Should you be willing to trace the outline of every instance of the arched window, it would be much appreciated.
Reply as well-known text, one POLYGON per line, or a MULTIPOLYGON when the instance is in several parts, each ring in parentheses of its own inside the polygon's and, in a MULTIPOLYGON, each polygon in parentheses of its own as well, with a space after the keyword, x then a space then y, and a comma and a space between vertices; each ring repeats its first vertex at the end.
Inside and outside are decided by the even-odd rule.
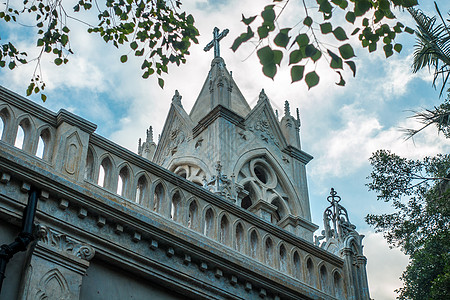
POLYGON ((195 201, 192 201, 189 206, 188 217, 188 228, 195 229, 197 228, 197 223, 198 219, 197 217, 198 207, 195 201))
POLYGON ((322 291, 327 292, 328 290, 328 277, 327 270, 324 264, 320 268, 319 277, 320 275, 320 287, 322 291))
POLYGON ((345 299, 345 295, 344 290, 343 283, 341 275, 337 272, 335 272, 333 277, 333 281, 334 295, 335 295, 337 299, 345 299))
POLYGON ((43 129, 39 137, 37 150, 36 155, 38 157, 45 160, 49 160, 50 152, 50 141, 51 137, 50 133, 48 129, 43 129))
POLYGON ((230 237, 229 227, 229 223, 228 218, 224 215, 223 215, 220 222, 220 228, 219 241, 224 244, 227 245, 229 245, 229 239, 230 241, 229 235, 230 237))
POLYGON ((153 211, 158 212, 160 212, 160 208, 161 209, 164 197, 164 189, 161 183, 159 183, 156 187, 154 192, 153 203, 153 211))
POLYGON ((307 268, 307 276, 308 284, 312 286, 315 286, 315 282, 314 269, 313 263, 311 259, 312 258, 308 258, 306 266, 307 268))
POLYGON ((273 256, 273 243, 271 239, 269 238, 267 238, 265 244, 265 263, 268 265, 273 266, 273 261, 274 263, 273 256))
POLYGON ((209 237, 213 237, 214 232, 214 213, 212 209, 210 208, 206 211, 204 221, 204 235, 208 236, 209 237))
POLYGON ((147 180, 145 176, 143 174, 139 179, 137 183, 136 192, 135 202, 139 204, 143 204, 144 197, 146 196, 147 182, 147 180))
POLYGON ((279 268, 281 272, 286 273, 287 269, 287 257, 286 249, 284 245, 281 245, 279 249, 279 268))
POLYGON ((301 280, 302 280, 302 273, 300 257, 297 251, 294 252, 293 261, 293 276, 298 279, 301 280))
POLYGON ((243 227, 241 223, 238 223, 236 227, 235 247, 235 250, 242 253, 244 249, 244 232, 243 227))
MULTIPOLYGON (((94 179, 94 156, 92 151, 91 148, 88 148, 86 160, 85 173, 84 178, 89 181, 93 181, 94 179)), ((103 171, 103 180, 104 178, 104 169, 103 171)))
POLYGON ((175 221, 179 222, 180 218, 180 214, 181 198, 179 192, 177 192, 173 195, 171 203, 171 210, 170 217, 175 221))
POLYGON ((251 183, 248 183, 244 185, 244 189, 248 192, 248 195, 244 197, 241 201, 241 207, 245 209, 247 209, 253 204, 255 196, 255 193, 253 188, 251 185, 251 183))
POLYGON ((25 136, 25 132, 23 126, 21 125, 19 125, 17 132, 16 139, 14 145, 16 147, 20 149, 23 149, 25 136))
POLYGON ((105 188, 109 188, 111 185, 112 164, 109 158, 107 157, 103 159, 101 164, 100 165, 99 170, 98 185, 99 185, 105 188))
POLYGON ((253 230, 250 235, 250 253, 251 257, 256 258, 258 258, 258 249, 259 245, 258 236, 256 233, 257 232, 253 230))
POLYGON ((8 130, 10 123, 10 114, 6 108, 5 108, 0 111, 0 129, 1 137, 0 135, 1 140, 6 141, 7 141, 7 136, 8 130))
POLYGON ((119 173, 117 189, 117 194, 121 196, 126 197, 128 196, 128 189, 129 185, 130 175, 129 171, 127 167, 123 167, 120 171, 119 173))

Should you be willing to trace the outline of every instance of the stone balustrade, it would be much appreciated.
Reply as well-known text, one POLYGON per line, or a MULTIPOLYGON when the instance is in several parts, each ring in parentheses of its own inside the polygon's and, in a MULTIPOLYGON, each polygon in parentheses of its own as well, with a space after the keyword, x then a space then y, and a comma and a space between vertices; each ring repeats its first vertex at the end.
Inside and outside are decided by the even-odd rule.
POLYGON ((211 247, 237 252, 241 255, 306 284, 338 299, 345 298, 345 280, 343 269, 343 260, 337 256, 324 250, 228 201, 126 149, 94 133, 95 125, 65 110, 61 110, 56 114, 1 87, 0 88, 0 129, 2 133, 0 145, 6 152, 30 162, 35 165, 91 192, 93 196, 99 195, 132 209, 143 210, 150 217, 163 218, 172 223, 173 231, 192 232, 193 238, 200 234, 209 238, 211 247))

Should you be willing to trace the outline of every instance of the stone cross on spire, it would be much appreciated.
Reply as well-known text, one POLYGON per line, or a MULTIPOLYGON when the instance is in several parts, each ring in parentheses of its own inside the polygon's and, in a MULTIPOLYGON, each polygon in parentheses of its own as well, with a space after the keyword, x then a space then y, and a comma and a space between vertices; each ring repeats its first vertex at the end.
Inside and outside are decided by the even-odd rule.
POLYGON ((210 50, 213 46, 214 48, 214 58, 220 57, 220 48, 219 41, 227 35, 229 31, 228 29, 223 30, 222 33, 219 34, 219 30, 216 26, 213 31, 213 40, 206 45, 204 49, 205 52, 210 50))

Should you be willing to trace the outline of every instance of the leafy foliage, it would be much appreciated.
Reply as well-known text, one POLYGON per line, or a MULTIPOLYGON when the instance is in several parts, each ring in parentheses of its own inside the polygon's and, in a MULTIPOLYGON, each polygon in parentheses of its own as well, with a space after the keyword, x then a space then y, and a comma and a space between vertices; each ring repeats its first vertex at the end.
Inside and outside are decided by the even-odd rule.
POLYGON ((449 255, 450 243, 450 155, 438 155, 434 157, 427 157, 422 160, 411 160, 403 158, 385 150, 378 150, 370 159, 373 169, 369 177, 371 181, 368 185, 369 189, 377 192, 379 199, 391 203, 395 209, 394 213, 379 215, 368 215, 365 220, 375 228, 377 232, 382 232, 389 243, 400 248, 410 256, 411 261, 403 275, 404 287, 399 290, 401 299, 448 299, 450 293, 448 289, 450 265, 450 259, 449 255))
MULTIPOLYGON (((189 48, 192 42, 197 43, 198 30, 194 25, 194 17, 183 12, 178 12, 182 1, 174 0, 107 0, 100 2, 93 0, 80 0, 71 10, 63 6, 63 1, 47 0, 38 0, 32 1, 26 0, 17 7, 13 7, 8 1, 5 11, 0 11, 0 21, 19 23, 21 15, 28 14, 35 20, 34 24, 37 28, 37 47, 41 49, 36 61, 36 67, 30 84, 27 90, 27 95, 40 92, 45 87, 40 70, 40 63, 42 55, 46 53, 54 56, 54 63, 58 66, 68 63, 69 55, 73 53, 70 41, 70 30, 67 26, 67 19, 73 19, 87 25, 89 33, 98 33, 106 43, 110 43, 118 48, 122 45, 128 45, 131 50, 119 58, 122 63, 126 63, 130 52, 143 59, 142 67, 143 79, 157 73, 159 86, 163 87, 164 81, 161 77, 162 73, 168 73, 168 64, 176 64, 185 63, 189 48), (92 25, 82 19, 74 17, 79 15, 87 20, 89 12, 97 15, 99 21, 97 25, 92 25)), ((27 54, 18 50, 10 43, 0 44, 0 67, 7 67, 11 70, 22 64, 28 63, 27 54)), ((45 95, 41 98, 45 101, 45 95)))
POLYGON ((410 8, 408 10, 416 22, 417 26, 417 40, 415 48, 413 64, 413 72, 416 72, 425 66, 434 68, 434 78, 433 85, 435 86, 436 81, 440 76, 442 79, 441 96, 443 92, 450 74, 450 28, 445 21, 435 1, 435 7, 440 19, 441 23, 436 23, 436 17, 430 17, 424 14, 422 11, 410 8))
MULTIPOLYGON (((292 82, 300 81, 304 76, 300 76, 299 70, 303 70, 309 62, 316 63, 322 56, 339 77, 338 85, 346 85, 341 71, 346 64, 355 76, 356 72, 356 64, 351 60, 355 55, 353 48, 348 42, 349 36, 358 35, 361 45, 370 52, 376 51, 381 43, 386 58, 402 50, 402 45, 395 42, 396 36, 403 32, 414 33, 413 29, 409 28, 398 22, 394 25, 388 20, 395 19, 392 9, 396 7, 410 8, 417 5, 417 0, 327 0, 303 1, 305 15, 299 18, 299 22, 290 28, 279 28, 277 21, 291 0, 274 0, 272 4, 265 6, 260 14, 261 24, 255 25, 258 15, 248 17, 242 16, 242 21, 247 27, 246 32, 237 37, 233 43, 232 50, 236 51, 242 44, 253 40, 257 41, 257 49, 266 49, 262 52, 257 51, 264 74, 273 79, 282 60, 288 57, 292 82), (348 32, 341 26, 334 27, 342 18, 339 10, 343 11, 350 28, 348 32), (308 8, 316 4, 320 17, 313 16, 308 8), (279 64, 272 61, 273 51, 278 51, 277 57, 279 64), (329 44, 328 35, 333 37, 336 44, 329 44)), ((318 84, 319 76, 314 69, 304 77, 309 88, 318 84)))

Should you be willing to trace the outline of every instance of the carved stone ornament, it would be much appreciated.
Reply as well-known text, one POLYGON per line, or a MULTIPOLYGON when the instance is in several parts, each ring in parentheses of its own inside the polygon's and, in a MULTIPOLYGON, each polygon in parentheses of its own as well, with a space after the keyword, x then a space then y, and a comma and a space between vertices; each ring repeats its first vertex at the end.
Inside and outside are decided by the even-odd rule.
POLYGON ((38 231, 38 237, 39 241, 46 244, 59 250, 73 255, 81 259, 89 261, 94 257, 95 251, 93 247, 87 244, 78 241, 64 234, 59 233, 49 228, 50 227, 40 225, 38 231))
POLYGON ((257 121, 253 123, 254 124, 249 127, 249 130, 254 132, 257 131, 261 132, 261 139, 267 142, 268 142, 268 139, 272 140, 275 145, 279 147, 279 143, 273 134, 270 129, 269 122, 266 117, 263 114, 256 118, 257 121))

